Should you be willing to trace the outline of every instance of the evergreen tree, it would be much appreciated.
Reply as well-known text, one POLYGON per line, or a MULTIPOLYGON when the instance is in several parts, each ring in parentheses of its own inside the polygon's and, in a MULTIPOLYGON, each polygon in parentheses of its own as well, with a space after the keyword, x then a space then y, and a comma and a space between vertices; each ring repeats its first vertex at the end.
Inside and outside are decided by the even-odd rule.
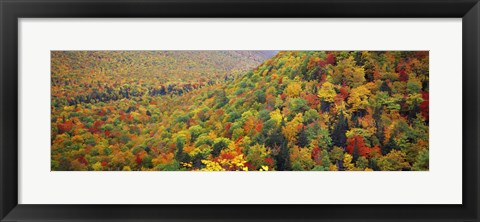
POLYGON ((345 134, 349 127, 348 126, 348 122, 343 113, 344 112, 340 112, 340 114, 338 118, 338 120, 332 132, 332 138, 334 146, 345 147, 346 141, 346 134, 345 134))
POLYGON ((388 92, 389 95, 391 95, 392 91, 390 87, 388 85, 386 81, 383 81, 380 87, 380 91, 387 92, 388 92))
POLYGON ((385 136, 384 135, 384 129, 383 124, 381 119, 382 109, 383 108, 376 108, 374 112, 373 117, 375 122, 376 130, 376 137, 378 138, 379 142, 379 143, 383 145, 384 143, 385 136))
POLYGON ((397 146, 395 141, 394 139, 394 135, 392 134, 386 144, 382 147, 381 152, 382 150, 382 155, 385 155, 389 153, 392 149, 396 149, 397 146))
POLYGON ((284 135, 282 134, 280 129, 285 126, 285 122, 283 118, 282 121, 280 125, 280 128, 275 129, 267 140, 266 144, 270 147, 277 148, 279 149, 278 154, 274 156, 276 163, 276 170, 281 171, 291 170, 290 157, 289 149, 288 146, 287 141, 284 135))
POLYGON ((177 152, 175 154, 175 159, 179 162, 189 162, 190 160, 190 159, 187 153, 185 153, 183 149, 184 147, 185 139, 180 137, 178 137, 176 142, 177 152))
POLYGON ((301 131, 299 132, 297 141, 297 145, 302 148, 307 147, 309 144, 308 138, 305 130, 305 127, 302 127, 301 131))
POLYGON ((277 156, 276 161, 277 169, 275 170, 282 171, 286 171, 291 170, 290 155, 288 147, 287 142, 285 139, 281 144, 279 153, 277 156))

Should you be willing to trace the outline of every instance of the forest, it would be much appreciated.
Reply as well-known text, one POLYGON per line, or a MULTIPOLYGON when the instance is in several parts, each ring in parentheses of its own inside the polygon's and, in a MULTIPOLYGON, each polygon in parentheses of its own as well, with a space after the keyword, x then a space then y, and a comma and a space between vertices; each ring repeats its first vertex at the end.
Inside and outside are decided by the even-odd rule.
POLYGON ((429 51, 51 51, 51 171, 429 171, 429 51))

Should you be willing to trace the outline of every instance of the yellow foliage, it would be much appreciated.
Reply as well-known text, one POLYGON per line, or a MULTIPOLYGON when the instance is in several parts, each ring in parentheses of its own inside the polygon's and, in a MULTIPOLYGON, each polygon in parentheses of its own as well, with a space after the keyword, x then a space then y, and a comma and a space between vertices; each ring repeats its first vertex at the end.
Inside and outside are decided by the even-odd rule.
POLYGON ((311 157, 311 150, 307 148, 301 148, 297 146, 294 146, 292 150, 290 155, 290 159, 292 163, 292 167, 296 170, 310 170, 314 167, 314 162, 311 157))
POLYGON ((302 90, 301 84, 295 81, 290 83, 289 83, 284 92, 290 97, 295 98, 295 97, 299 97, 302 90))
POLYGON ((351 111, 355 111, 359 109, 365 109, 369 106, 369 102, 368 100, 371 95, 371 94, 370 90, 366 87, 362 85, 362 86, 357 87, 352 89, 349 97, 347 102, 351 105, 351 111))
POLYGON ((297 127, 298 125, 303 123, 303 115, 302 113, 298 113, 295 117, 282 128, 282 132, 287 139, 290 143, 295 143, 297 139, 298 129, 297 127))
POLYGON ((346 170, 351 171, 355 170, 355 167, 353 163, 352 162, 353 158, 352 155, 351 155, 347 153, 344 154, 343 164, 346 169, 346 170))
POLYGON ((248 162, 244 159, 243 154, 241 154, 236 156, 232 159, 220 159, 216 161, 205 160, 201 160, 204 165, 205 163, 206 167, 200 170, 204 171, 223 171, 227 170, 232 171, 248 171, 248 167, 244 166, 246 165, 244 164, 248 162))
POLYGON ((329 171, 338 171, 338 169, 336 165, 335 164, 331 164, 329 168, 329 171))
POLYGON ((270 113, 270 117, 273 121, 274 119, 277 124, 277 126, 279 126, 281 122, 283 117, 279 109, 277 109, 273 111, 270 113))
POLYGON ((334 99, 337 94, 335 90, 335 85, 329 82, 328 82, 323 83, 323 84, 318 92, 317 96, 322 100, 326 102, 334 102, 334 99))
POLYGON ((202 163, 205 164, 205 168, 201 169, 203 171, 225 171, 219 163, 213 161, 207 160, 201 160, 202 163))
POLYGON ((96 171, 102 171, 103 169, 103 168, 100 162, 96 162, 96 163, 92 165, 93 170, 96 171))

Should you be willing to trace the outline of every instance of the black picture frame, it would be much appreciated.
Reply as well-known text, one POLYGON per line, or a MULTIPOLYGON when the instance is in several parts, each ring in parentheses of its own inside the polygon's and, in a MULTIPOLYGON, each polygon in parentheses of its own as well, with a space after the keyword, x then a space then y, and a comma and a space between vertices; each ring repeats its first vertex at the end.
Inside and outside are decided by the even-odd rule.
POLYGON ((479 221, 479 161, 479 85, 479 56, 480 6, 477 0, 276 0, 144 0, 140 1, 130 0, 111 1, 107 0, 37 0, 0 0, 1 57, 0 94, 0 221, 193 221, 360 221, 479 221), (463 52, 462 79, 463 165, 463 204, 459 205, 30 205, 18 204, 18 66, 18 18, 69 18, 84 17, 88 18, 155 17, 212 17, 216 18, 235 17, 257 17, 261 18, 294 17, 309 17, 433 18, 455 17, 462 18, 463 52))

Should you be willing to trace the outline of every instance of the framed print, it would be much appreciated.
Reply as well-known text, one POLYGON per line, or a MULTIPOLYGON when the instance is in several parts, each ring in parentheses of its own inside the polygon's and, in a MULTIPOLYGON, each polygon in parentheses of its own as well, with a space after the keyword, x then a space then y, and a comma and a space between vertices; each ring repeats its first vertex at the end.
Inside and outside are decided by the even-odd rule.
POLYGON ((1 188, 1 221, 69 221, 124 220, 195 221, 199 220, 348 221, 375 220, 398 221, 429 221, 433 220, 478 221, 478 53, 479 6, 477 1, 294 1, 260 1, 256 2, 212 1, 43 1, 2 1, 1 106, 1 188))

